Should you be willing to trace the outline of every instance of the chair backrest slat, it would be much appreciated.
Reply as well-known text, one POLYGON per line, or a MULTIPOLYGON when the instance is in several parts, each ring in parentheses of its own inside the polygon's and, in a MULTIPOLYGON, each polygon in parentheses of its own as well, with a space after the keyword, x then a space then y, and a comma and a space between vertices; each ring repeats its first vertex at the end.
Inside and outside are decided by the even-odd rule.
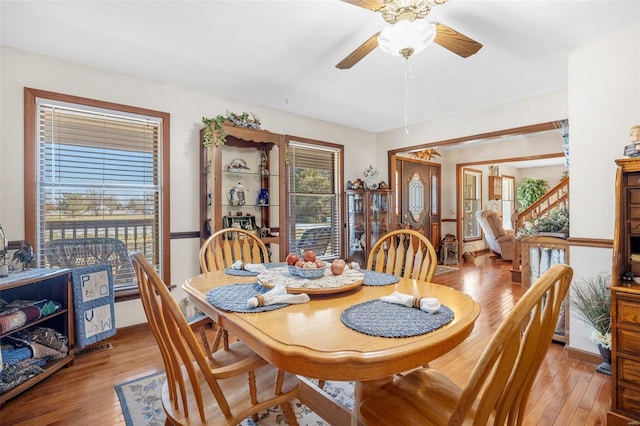
POLYGON ((202 272, 210 272, 230 268, 235 261, 240 260, 246 263, 269 263, 269 257, 268 250, 265 245, 255 234, 245 230, 234 228, 225 228, 214 233, 205 241, 200 250, 200 261, 202 272))
POLYGON ((405 278, 409 278, 428 282, 432 280, 437 262, 437 257, 434 249, 427 237, 415 230, 402 229, 389 232, 376 241, 369 254, 367 264, 367 269, 393 274, 405 278))
POLYGON ((475 407, 474 425, 487 425, 492 415, 494 424, 521 424, 525 406, 539 368, 543 361, 551 341, 563 302, 569 288, 574 271, 567 265, 560 264, 553 266, 546 272, 525 292, 494 334, 477 363, 463 391, 449 424, 460 424, 471 408, 475 407))

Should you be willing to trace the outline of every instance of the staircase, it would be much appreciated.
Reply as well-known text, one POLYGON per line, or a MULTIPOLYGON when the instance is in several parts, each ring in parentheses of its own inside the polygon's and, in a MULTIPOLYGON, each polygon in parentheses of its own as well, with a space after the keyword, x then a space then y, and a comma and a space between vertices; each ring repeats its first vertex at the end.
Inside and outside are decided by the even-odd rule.
MULTIPOLYGON (((519 212, 514 221, 514 228, 516 232, 522 227, 524 223, 535 219, 544 216, 552 210, 558 207, 569 207, 569 177, 567 176, 538 200, 522 212, 519 212)), ((513 282, 521 282, 521 258, 520 241, 516 238, 515 248, 511 272, 513 282)))

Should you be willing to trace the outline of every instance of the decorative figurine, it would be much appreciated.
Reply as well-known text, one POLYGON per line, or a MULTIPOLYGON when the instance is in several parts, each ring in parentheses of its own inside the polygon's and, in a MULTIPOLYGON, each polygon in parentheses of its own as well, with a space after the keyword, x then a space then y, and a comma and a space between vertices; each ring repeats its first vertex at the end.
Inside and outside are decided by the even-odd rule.
POLYGON ((378 189, 378 184, 377 180, 379 175, 377 170, 371 165, 366 169, 364 171, 364 181, 366 189, 370 189, 373 190, 378 189))
POLYGON ((244 206, 246 201, 245 196, 245 190, 243 185, 239 181, 236 186, 230 190, 229 194, 230 200, 230 204, 236 206, 244 206))
POLYGON ((22 239, 20 249, 16 250, 13 257, 12 262, 17 261, 22 264, 22 271, 29 270, 29 265, 35 258, 34 252, 33 252, 31 244, 23 240, 22 239))

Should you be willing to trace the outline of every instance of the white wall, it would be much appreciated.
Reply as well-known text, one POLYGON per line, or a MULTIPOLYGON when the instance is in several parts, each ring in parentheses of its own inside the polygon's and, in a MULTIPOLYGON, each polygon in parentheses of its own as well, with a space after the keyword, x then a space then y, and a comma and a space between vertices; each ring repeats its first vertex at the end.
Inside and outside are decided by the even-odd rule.
MULTIPOLYGON (((630 127, 640 124, 640 25, 597 40, 570 51, 568 64, 569 82, 568 98, 570 131, 570 150, 571 238, 612 239, 615 219, 615 159, 622 157, 624 147, 629 143, 628 136, 630 127)), ((612 270, 612 250, 606 249, 571 247, 571 263, 576 278, 580 279, 612 270)), ((589 340, 590 332, 585 330, 582 322, 572 316, 570 326, 570 346, 587 351, 596 352, 595 345, 589 340)))
MULTIPOLYGON (((171 221, 170 232, 198 231, 199 227, 199 135, 202 116, 212 116, 230 111, 239 112, 254 112, 262 118, 263 129, 345 145, 345 166, 353 170, 363 170, 370 164, 376 164, 376 151, 370 148, 376 144, 375 134, 331 124, 317 120, 244 104, 210 94, 162 83, 135 78, 1 46, 0 107, 0 221, 10 241, 24 238, 23 133, 23 87, 29 87, 168 112, 171 114, 171 221)), ((178 286, 187 278, 199 272, 197 260, 199 239, 181 239, 171 241, 171 281, 178 286)), ((145 321, 140 301, 129 301, 116 304, 116 325, 120 327, 145 321)), ((182 297, 182 291, 175 291, 176 298, 182 297)))

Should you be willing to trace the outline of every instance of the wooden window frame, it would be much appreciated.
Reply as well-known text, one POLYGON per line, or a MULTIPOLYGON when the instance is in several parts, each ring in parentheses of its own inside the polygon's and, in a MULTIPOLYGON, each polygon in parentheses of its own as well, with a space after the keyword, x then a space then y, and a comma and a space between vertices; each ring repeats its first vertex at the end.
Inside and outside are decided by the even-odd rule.
MULTIPOLYGON (((35 243, 37 239, 37 229, 39 222, 37 206, 38 202, 37 177, 38 152, 37 131, 38 120, 37 113, 37 98, 43 98, 56 101, 85 106, 89 108, 95 108, 119 111, 124 113, 144 115, 162 118, 161 130, 162 134, 160 166, 162 201, 160 207, 158 228, 161 241, 159 257, 160 255, 161 274, 163 278, 171 276, 170 263, 170 136, 170 113, 65 94, 24 87, 24 169, 25 237, 26 241, 35 243)), ((116 292, 116 301, 139 298, 138 289, 129 289, 116 292)))

